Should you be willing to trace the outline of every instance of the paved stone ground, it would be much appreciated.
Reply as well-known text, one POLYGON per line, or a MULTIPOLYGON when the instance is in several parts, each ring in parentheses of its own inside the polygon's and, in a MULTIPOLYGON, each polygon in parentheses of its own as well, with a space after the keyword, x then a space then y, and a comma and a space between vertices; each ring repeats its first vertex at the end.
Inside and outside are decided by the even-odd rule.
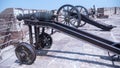
MULTIPOLYGON (((6 60, 5 61, 0 63, 0 68, 120 68, 120 62, 116 61, 116 63, 115 61, 113 66, 113 64, 110 60, 110 58, 107 53, 108 53, 108 51, 101 49, 97 47, 94 47, 94 45, 78 39, 73 38, 70 36, 66 35, 63 33, 54 33, 56 34, 52 35, 53 40, 53 44, 51 48, 48 50, 43 50, 44 53, 48 53, 47 54, 40 56, 39 53, 35 61, 32 65, 20 65, 14 61, 18 60, 17 59, 15 55, 16 54, 14 54, 6 60)), ((87 24, 83 27, 78 29, 80 29, 86 31, 99 36, 113 41, 116 42, 120 42, 120 15, 113 15, 115 16, 110 16, 110 18, 108 19, 97 19, 97 21, 99 21, 103 22, 117 26, 117 28, 115 28, 109 32, 110 31, 102 31, 99 29, 95 27, 88 24, 87 24)), ((10 53, 10 54, 15 52, 13 51, 8 53, 10 53)))

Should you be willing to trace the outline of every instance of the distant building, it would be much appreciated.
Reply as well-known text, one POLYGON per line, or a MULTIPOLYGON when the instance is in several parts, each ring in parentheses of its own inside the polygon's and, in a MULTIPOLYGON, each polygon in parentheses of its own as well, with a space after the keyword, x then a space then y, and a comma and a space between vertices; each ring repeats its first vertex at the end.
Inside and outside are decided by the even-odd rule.
POLYGON ((111 15, 115 14, 120 15, 120 7, 105 7, 104 10, 104 14, 109 15, 111 15))

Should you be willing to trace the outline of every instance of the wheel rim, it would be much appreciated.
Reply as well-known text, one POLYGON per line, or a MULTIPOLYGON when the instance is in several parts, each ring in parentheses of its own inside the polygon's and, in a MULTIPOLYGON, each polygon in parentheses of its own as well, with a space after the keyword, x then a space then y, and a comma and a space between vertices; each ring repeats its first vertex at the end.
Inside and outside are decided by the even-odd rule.
POLYGON ((39 35, 39 45, 38 49, 42 48, 40 47, 45 48, 50 48, 52 44, 52 39, 50 35, 46 33, 43 33, 39 35))
POLYGON ((73 6, 68 4, 66 5, 61 6, 60 8, 58 9, 57 14, 58 15, 57 20, 58 22, 65 24, 65 25, 68 25, 68 26, 74 26, 74 27, 78 27, 81 19, 79 11, 73 6), (76 17, 75 16, 72 16, 70 15, 70 12, 73 12, 73 11, 71 11, 71 9, 74 10, 75 13, 78 15, 76 17), (76 18, 76 17, 78 17, 76 18), (79 18, 77 19, 77 18, 79 18))
POLYGON ((36 57, 36 56, 34 48, 31 48, 33 47, 29 44, 25 43, 20 43, 16 48, 15 50, 16 56, 20 62, 20 63, 25 64, 29 64, 27 65, 31 64, 35 61, 36 57))
MULTIPOLYGON (((85 7, 81 6, 75 6, 78 10, 80 13, 81 14, 86 15, 84 16, 89 17, 88 11, 85 7)), ((80 25, 78 26, 80 27, 84 26, 86 23, 87 22, 81 21, 80 25)))

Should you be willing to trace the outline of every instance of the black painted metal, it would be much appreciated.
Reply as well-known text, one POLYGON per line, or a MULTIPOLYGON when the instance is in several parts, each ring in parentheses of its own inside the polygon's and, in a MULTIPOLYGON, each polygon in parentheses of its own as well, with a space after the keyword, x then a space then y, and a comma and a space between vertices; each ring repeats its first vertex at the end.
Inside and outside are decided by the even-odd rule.
MULTIPOLYGON (((81 14, 86 15, 84 16, 89 17, 89 15, 88 11, 85 7, 78 5, 76 6, 75 6, 78 10, 80 13, 81 14)), ((86 23, 86 22, 81 20, 81 22, 79 26, 81 27, 85 25, 86 23)))
MULTIPOLYGON (((104 30, 109 31, 113 28, 114 28, 114 26, 103 23, 100 23, 90 19, 90 18, 85 15, 78 13, 80 12, 76 9, 76 12, 73 12, 69 10, 68 12, 68 10, 64 10, 64 11, 69 13, 70 16, 66 16, 68 17, 72 16, 72 17, 77 19, 80 20, 81 20, 87 23, 95 26, 104 30), (78 14, 79 14, 79 15, 78 16, 78 14)), ((20 20, 28 19, 35 20, 35 19, 41 21, 50 21, 54 20, 55 16, 56 17, 53 13, 52 10, 50 13, 50 11, 48 12, 41 12, 26 14, 21 15, 23 14, 21 14, 17 16, 17 19, 20 20)), ((70 6, 74 8, 76 8, 74 6, 69 5, 65 5, 58 10, 60 11, 64 6, 68 6, 66 7, 70 6)), ((79 26, 80 26, 80 21, 79 21, 76 27, 79 26), (79 24, 79 25, 78 26, 78 24, 79 24)), ((72 23, 71 21, 70 23, 72 23)), ((59 12, 58 11, 58 13, 59 13, 59 12)), ((68 21, 68 23, 69 23, 69 22, 68 21)), ((74 9, 74 10, 75 10, 75 9, 74 9)))
POLYGON ((51 11, 47 11, 45 12, 38 12, 33 14, 33 16, 39 20, 48 21, 49 20, 53 20, 54 18, 54 13, 51 11))
POLYGON ((20 43, 19 42, 15 50, 15 53, 18 59, 21 64, 25 64, 29 65, 33 63, 35 61, 36 57, 36 55, 34 47, 30 44, 23 42, 20 43))
POLYGON ((52 37, 48 34, 44 32, 43 32, 39 35, 38 40, 39 38, 39 43, 40 47, 38 46, 37 50, 38 49, 46 48, 49 49, 51 47, 52 43, 52 37), (41 46, 43 48, 40 48, 41 46))
MULTIPOLYGON (((48 26, 61 31, 71 36, 75 37, 79 39, 81 39, 87 42, 94 44, 94 45, 104 49, 108 50, 117 54, 120 55, 120 43, 118 43, 105 39, 89 33, 67 25, 65 24, 60 23, 62 22, 55 22, 54 18, 56 17, 56 18, 58 17, 54 15, 53 12, 36 12, 38 13, 25 14, 21 14, 18 16, 17 17, 18 20, 24 20, 24 23, 29 26, 29 30, 30 44, 32 44, 32 45, 27 44, 28 43, 24 43, 24 42, 18 45, 15 51, 16 51, 17 58, 23 63, 25 62, 27 64, 32 64, 34 61, 36 57, 35 50, 35 49, 39 49, 39 48, 41 49, 45 47, 46 47, 50 48, 52 44, 52 40, 51 36, 44 32, 45 30, 46 25, 48 28, 48 26), (34 27, 35 40, 35 47, 31 46, 34 45, 33 42, 33 36, 32 31, 33 33, 32 26, 34 27), (42 31, 40 34, 40 26, 42 26, 42 31), (26 52, 24 48, 28 49, 27 50, 26 52), (21 48, 24 47, 23 49, 21 48), (26 58, 28 57, 29 59, 26 58)), ((67 17, 69 18, 69 16, 74 17, 74 18, 79 20, 80 22, 81 20, 95 26, 104 30, 110 31, 113 27, 112 25, 102 24, 104 23, 99 23, 90 19, 86 16, 82 14, 79 13, 74 6, 69 5, 65 5, 59 9, 64 8, 63 10, 68 13, 67 17), (68 11, 68 10, 71 6, 72 7, 71 9, 75 8, 74 9, 78 12, 74 12, 68 11), (66 8, 65 7, 67 6, 67 10, 64 9, 66 8)), ((70 21, 66 22, 69 23, 70 23, 70 21)), ((81 23, 79 22, 78 22, 79 24, 81 23)))
POLYGON ((118 43, 113 42, 109 40, 105 39, 102 38, 89 33, 84 31, 79 30, 76 28, 71 27, 60 23, 58 22, 45 22, 41 21, 43 22, 39 21, 27 20, 24 21, 26 21, 25 24, 28 25, 34 25, 34 26, 38 25, 45 26, 49 26, 56 29, 61 31, 65 33, 75 37, 83 40, 89 42, 93 44, 95 44, 95 46, 99 46, 100 47, 108 50, 113 52, 117 54, 120 54, 120 44, 118 43))
POLYGON ((30 44, 33 44, 33 40, 32 31, 32 26, 28 25, 29 29, 29 34, 30 44))
POLYGON ((74 27, 78 27, 76 28, 81 27, 81 18, 80 13, 75 6, 68 4, 66 4, 62 6, 58 9, 57 13, 58 17, 57 15, 57 21, 67 25, 70 26, 70 25, 74 27), (72 12, 72 13, 75 12, 77 14, 74 16, 70 16, 69 12, 72 12), (77 16, 77 19, 74 17, 77 16), (60 20, 63 19, 62 21, 60 20), (67 10, 68 12, 66 12, 67 10), (62 15, 62 19, 61 17, 62 15))
POLYGON ((85 16, 81 14, 81 20, 82 20, 90 24, 95 26, 104 30, 109 31, 113 28, 115 28, 111 25, 110 25, 103 23, 99 23, 85 16))
POLYGON ((35 47, 39 46, 40 48, 39 42, 39 38, 38 38, 40 33, 39 28, 40 27, 34 26, 35 39, 35 47))
MULTIPOLYGON (((82 20, 89 24, 93 25, 106 31, 110 31, 113 27, 114 29, 114 26, 103 23, 100 23, 93 20, 86 16, 82 14, 80 14, 81 18, 81 20, 82 20)), ((79 18, 75 15, 77 15, 77 13, 69 12, 71 11, 65 11, 68 12, 72 15, 70 16, 76 16, 76 18, 79 18)))
POLYGON ((34 20, 32 19, 36 19, 42 21, 40 20, 45 21, 53 20, 55 16, 53 12, 51 11, 45 11, 43 12, 39 12, 33 13, 23 14, 19 14, 17 17, 18 20, 29 19, 34 20))

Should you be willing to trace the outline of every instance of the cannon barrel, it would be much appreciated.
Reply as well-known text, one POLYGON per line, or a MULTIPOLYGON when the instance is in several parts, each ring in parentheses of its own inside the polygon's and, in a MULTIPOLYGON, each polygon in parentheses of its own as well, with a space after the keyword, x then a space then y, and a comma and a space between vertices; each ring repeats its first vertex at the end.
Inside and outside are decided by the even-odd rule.
POLYGON ((111 25, 110 25, 100 22, 100 23, 90 19, 90 18, 87 17, 81 14, 81 20, 82 20, 90 24, 95 26, 104 30, 109 31, 113 28, 115 27, 111 25))
POLYGON ((34 20, 32 19, 36 19, 42 21, 48 21, 53 20, 55 16, 53 12, 51 11, 46 11, 44 12, 39 12, 33 13, 23 14, 19 14, 17 17, 18 20, 30 19, 34 20))

